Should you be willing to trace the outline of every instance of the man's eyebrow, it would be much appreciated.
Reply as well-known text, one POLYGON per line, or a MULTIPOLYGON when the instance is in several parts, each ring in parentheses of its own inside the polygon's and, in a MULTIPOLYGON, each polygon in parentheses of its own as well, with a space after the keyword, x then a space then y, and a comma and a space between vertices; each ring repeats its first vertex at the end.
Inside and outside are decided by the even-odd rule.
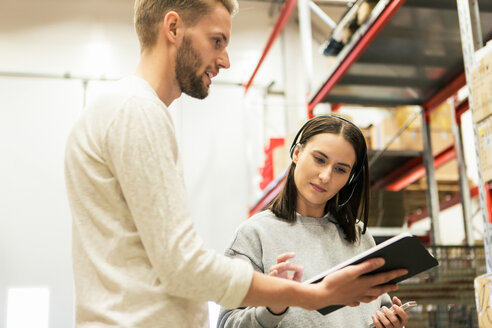
MULTIPOLYGON (((322 152, 318 150, 316 150, 314 151, 323 157, 327 159, 328 159, 328 156, 322 152)), ((350 169, 351 169, 351 165, 350 165, 346 163, 340 162, 336 164, 340 165, 345 166, 349 168, 350 169)))

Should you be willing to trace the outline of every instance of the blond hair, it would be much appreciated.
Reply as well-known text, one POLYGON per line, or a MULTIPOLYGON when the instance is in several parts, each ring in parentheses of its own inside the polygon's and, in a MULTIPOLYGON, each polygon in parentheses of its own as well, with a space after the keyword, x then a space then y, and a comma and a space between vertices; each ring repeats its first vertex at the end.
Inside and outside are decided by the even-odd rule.
POLYGON ((158 30, 161 22, 165 15, 172 10, 177 12, 186 24, 193 25, 202 17, 211 11, 212 7, 212 3, 216 1, 222 4, 232 16, 238 11, 238 4, 237 0, 135 0, 134 11, 134 20, 135 28, 140 42, 141 50, 151 48, 156 44, 158 30))

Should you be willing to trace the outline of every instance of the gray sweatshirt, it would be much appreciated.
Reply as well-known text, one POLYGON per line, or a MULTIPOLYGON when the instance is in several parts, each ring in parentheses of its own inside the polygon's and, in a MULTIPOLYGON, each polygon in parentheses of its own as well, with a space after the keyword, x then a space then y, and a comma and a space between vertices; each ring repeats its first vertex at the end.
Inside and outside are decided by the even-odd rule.
MULTIPOLYGON (((278 255, 288 252, 295 252, 297 256, 290 261, 304 266, 303 281, 315 275, 374 246, 374 239, 369 233, 361 234, 359 240, 354 244, 350 243, 344 239, 344 234, 337 224, 335 219, 329 216, 322 218, 311 218, 298 215, 296 223, 288 223, 279 219, 270 211, 264 211, 245 221, 239 228, 231 245, 226 251, 226 255, 247 260, 252 264, 255 270, 268 274, 270 266, 275 265, 278 255)), ((287 312, 281 315, 275 315, 271 313, 264 307, 253 307, 233 309, 222 309, 219 318, 218 327, 222 328, 255 327, 263 328, 278 327, 296 327, 300 328, 313 327, 352 328, 367 327, 372 323, 371 316, 384 305, 391 306, 390 296, 386 294, 371 303, 363 303, 357 307, 344 307, 325 316, 315 311, 308 311, 298 308, 289 308, 287 312)))

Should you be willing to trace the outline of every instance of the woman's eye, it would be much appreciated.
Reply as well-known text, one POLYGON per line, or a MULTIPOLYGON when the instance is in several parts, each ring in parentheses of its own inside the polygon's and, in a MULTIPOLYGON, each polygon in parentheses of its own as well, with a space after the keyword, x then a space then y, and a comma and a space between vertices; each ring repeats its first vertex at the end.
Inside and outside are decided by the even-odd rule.
POLYGON ((345 168, 341 168, 340 167, 336 168, 336 170, 338 173, 345 174, 347 172, 345 168))
POLYGON ((325 160, 323 158, 317 157, 315 156, 314 158, 316 162, 321 164, 325 163, 325 160))

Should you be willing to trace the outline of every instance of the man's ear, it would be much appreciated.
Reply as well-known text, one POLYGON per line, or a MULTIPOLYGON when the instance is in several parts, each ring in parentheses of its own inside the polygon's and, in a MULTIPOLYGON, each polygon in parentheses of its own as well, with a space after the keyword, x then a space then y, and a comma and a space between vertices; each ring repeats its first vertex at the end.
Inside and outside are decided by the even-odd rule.
POLYGON ((172 43, 177 43, 181 37, 180 33, 183 27, 183 22, 179 14, 175 11, 170 11, 164 16, 160 30, 160 31, 167 40, 172 43))

